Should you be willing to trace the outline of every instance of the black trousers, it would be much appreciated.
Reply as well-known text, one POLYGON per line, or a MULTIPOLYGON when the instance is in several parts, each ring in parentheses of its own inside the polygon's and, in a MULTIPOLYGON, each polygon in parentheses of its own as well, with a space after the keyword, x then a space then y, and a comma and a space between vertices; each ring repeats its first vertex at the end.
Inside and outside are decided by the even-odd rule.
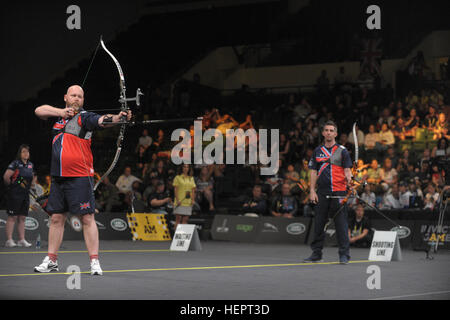
MULTIPOLYGON (((324 227, 329 218, 333 217, 336 212, 343 206, 339 203, 339 199, 327 199, 326 194, 318 193, 318 202, 314 209, 315 213, 314 222, 314 236, 311 244, 311 248, 314 254, 321 256, 325 239, 324 227)), ((334 220, 336 230, 336 234, 339 250, 339 256, 346 256, 350 259, 349 250, 348 225, 348 216, 347 203, 343 209, 338 213, 334 220)))

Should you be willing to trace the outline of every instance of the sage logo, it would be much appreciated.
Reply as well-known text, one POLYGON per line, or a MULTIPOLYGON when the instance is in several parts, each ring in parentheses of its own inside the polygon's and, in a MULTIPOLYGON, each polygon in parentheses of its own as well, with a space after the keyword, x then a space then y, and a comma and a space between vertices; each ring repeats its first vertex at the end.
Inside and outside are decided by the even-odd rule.
POLYGON ((111 220, 110 224, 112 228, 113 229, 117 231, 122 231, 126 230, 127 226, 127 223, 123 220, 119 218, 116 218, 111 220))
POLYGON ((240 224, 236 225, 236 230, 238 231, 249 232, 253 230, 254 226, 252 225, 251 225, 240 224))
POLYGON ((35 218, 31 217, 26 217, 25 222, 25 229, 28 230, 34 230, 38 229, 39 225, 39 223, 35 218))
POLYGON ((411 233, 411 230, 407 227, 402 226, 401 228, 399 227, 394 227, 390 230, 397 232, 399 239, 403 239, 409 237, 411 233))
POLYGON ((299 235, 305 232, 306 231, 306 227, 304 224, 300 223, 290 223, 286 228, 287 233, 293 235, 299 235))

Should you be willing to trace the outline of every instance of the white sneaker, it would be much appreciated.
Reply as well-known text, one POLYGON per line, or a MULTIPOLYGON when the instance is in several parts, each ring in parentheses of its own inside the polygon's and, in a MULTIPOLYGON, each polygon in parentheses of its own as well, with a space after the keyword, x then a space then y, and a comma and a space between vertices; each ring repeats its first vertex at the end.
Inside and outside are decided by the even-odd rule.
POLYGON ((7 240, 5 244, 5 247, 15 247, 18 245, 13 241, 15 240, 7 240))
POLYGON ((58 261, 54 262, 47 256, 46 256, 43 261, 40 265, 35 267, 34 270, 36 272, 47 273, 53 271, 59 271, 57 262, 58 261))
POLYGON ((103 273, 98 259, 92 259, 90 263, 91 267, 91 275, 102 275, 103 273))
POLYGON ((20 240, 17 244, 17 246, 22 247, 30 247, 33 245, 25 240, 20 240))

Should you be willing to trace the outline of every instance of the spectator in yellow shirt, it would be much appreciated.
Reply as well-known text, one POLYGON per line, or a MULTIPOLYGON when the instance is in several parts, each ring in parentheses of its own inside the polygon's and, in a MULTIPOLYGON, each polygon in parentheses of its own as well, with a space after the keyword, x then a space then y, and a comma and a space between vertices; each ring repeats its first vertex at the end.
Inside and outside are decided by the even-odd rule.
POLYGON ((179 223, 186 224, 189 218, 192 214, 192 208, 195 203, 195 197, 196 185, 193 176, 193 170, 190 164, 183 164, 181 167, 181 172, 174 179, 173 184, 175 196, 175 202, 174 213, 176 218, 175 223, 175 231, 179 223))

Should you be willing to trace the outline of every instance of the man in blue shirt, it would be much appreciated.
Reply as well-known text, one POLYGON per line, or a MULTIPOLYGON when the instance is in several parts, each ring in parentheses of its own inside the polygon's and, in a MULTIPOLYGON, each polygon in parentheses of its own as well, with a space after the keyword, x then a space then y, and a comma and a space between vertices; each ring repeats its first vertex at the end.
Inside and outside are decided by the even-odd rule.
MULTIPOLYGON (((322 130, 322 134, 324 138, 324 144, 315 149, 311 158, 308 166, 311 171, 310 188, 310 201, 315 205, 314 230, 314 236, 311 246, 313 252, 311 256, 303 261, 306 262, 322 262, 322 252, 325 236, 325 232, 324 228, 329 216, 334 214, 339 210, 342 205, 346 205, 341 198, 329 198, 326 196, 335 196, 344 198, 352 181, 352 162, 348 150, 343 146, 336 143, 335 139, 337 135, 337 125, 332 121, 327 121, 322 130)), ((336 234, 339 247, 339 260, 341 264, 347 264, 350 258, 349 251, 348 224, 348 219, 347 208, 344 208, 335 218, 336 234)))

